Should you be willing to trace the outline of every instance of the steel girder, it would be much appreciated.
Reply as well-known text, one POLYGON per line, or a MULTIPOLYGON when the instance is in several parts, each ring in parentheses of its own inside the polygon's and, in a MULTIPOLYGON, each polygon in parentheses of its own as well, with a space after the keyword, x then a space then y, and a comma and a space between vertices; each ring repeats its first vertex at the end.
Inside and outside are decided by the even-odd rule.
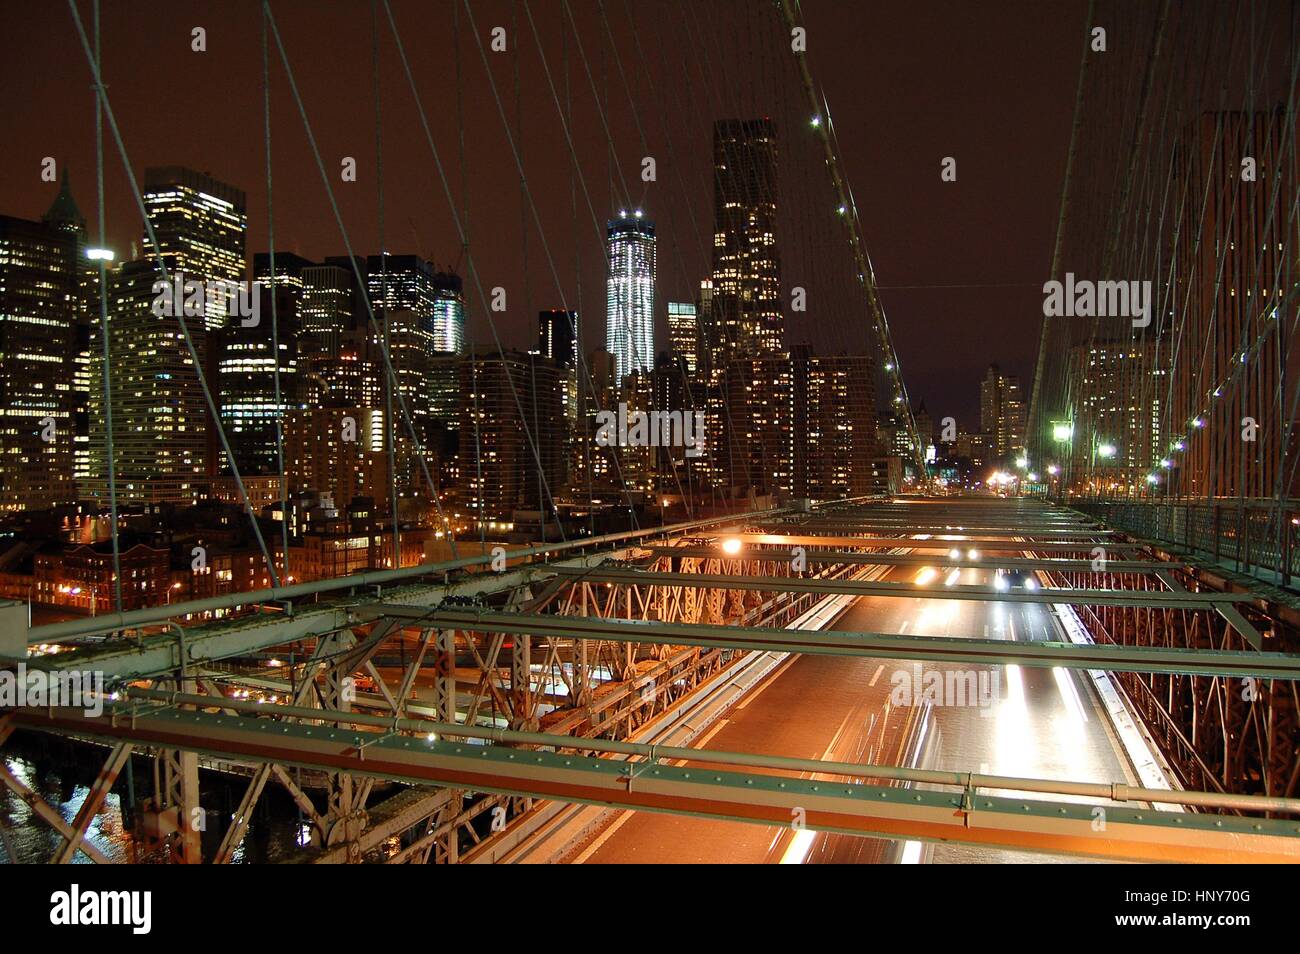
POLYGON ((1061 553, 1090 553, 1094 548, 1101 547, 1108 553, 1129 553, 1142 551, 1142 546, 1111 541, 1089 541, 1069 542, 1059 541, 1039 542, 1009 539, 965 538, 954 540, 944 540, 933 536, 927 539, 908 537, 855 536, 843 533, 818 534, 795 528, 796 532, 762 532, 740 531, 724 534, 744 542, 774 545, 788 545, 850 547, 861 549, 883 549, 948 550, 957 545, 977 547, 985 552, 1017 552, 1027 550, 1061 553))
MULTIPOLYGON (((953 558, 946 554, 935 556, 900 553, 864 553, 860 551, 805 549, 803 556, 808 564, 856 564, 886 566, 927 566, 982 569, 1013 568, 1035 570, 1126 573, 1137 574, 1155 573, 1180 565, 1159 561, 1107 560, 1100 564, 1104 569, 1095 569, 1096 561, 1064 558, 1025 558, 1021 557, 971 558, 964 556, 953 558)), ((717 546, 654 546, 646 548, 657 557, 704 558, 718 555, 717 546)), ((788 564, 791 559, 790 548, 744 549, 738 555, 745 559, 788 564)), ((954 549, 966 550, 954 541, 954 549)))
POLYGON ((1018 642, 1005 640, 832 631, 806 633, 746 626, 664 623, 651 620, 622 620, 536 614, 441 610, 429 616, 424 609, 386 605, 382 611, 399 619, 405 613, 422 618, 430 625, 468 631, 610 641, 619 643, 705 646, 722 648, 1003 665, 1012 663, 1031 666, 1169 673, 1191 673, 1239 678, 1300 679, 1300 655, 1246 651, 1207 650, 1097 644, 1090 646, 1059 642, 1018 642))
MULTIPOLYGON (((827 595, 877 596, 1052 604, 1215 609, 1224 604, 1255 602, 1256 598, 1244 593, 1218 593, 1158 590, 1133 591, 1117 589, 1052 589, 1000 591, 992 587, 971 585, 925 586, 902 582, 860 581, 824 581, 792 576, 746 576, 723 574, 658 572, 628 568, 604 568, 580 569, 557 567, 554 571, 559 576, 595 583, 714 587, 718 588, 820 593, 827 595)), ((747 558, 755 559, 753 550, 747 558)))
MULTIPOLYGON (((1240 681, 1220 677, 1174 673, 1154 674, 1119 673, 1118 680, 1185 785, 1227 792, 1247 792, 1283 796, 1300 792, 1300 684, 1258 676, 1240 681)), ((1245 649, 1246 641, 1235 628, 1209 614, 1174 608, 1084 607, 1077 615, 1097 644, 1217 652, 1245 649)), ((1294 655, 1300 636, 1284 624, 1274 623, 1275 641, 1294 655)), ((1204 585, 1190 573, 1173 570, 1178 585, 1194 588, 1204 585)), ((1116 579, 1116 585, 1139 586, 1141 581, 1116 579)))
POLYGON ((1300 824, 1293 820, 1163 812, 1106 805, 1104 825, 1098 827, 1093 805, 986 795, 972 789, 956 793, 864 784, 849 780, 803 779, 763 772, 740 772, 699 765, 670 766, 652 761, 633 763, 573 754, 439 740, 433 742, 409 736, 172 709, 134 712, 130 717, 88 717, 80 710, 56 709, 16 713, 21 723, 110 739, 120 739, 244 759, 422 784, 783 826, 801 816, 807 828, 851 834, 967 843, 977 845, 1138 861, 1275 862, 1300 860, 1300 824))

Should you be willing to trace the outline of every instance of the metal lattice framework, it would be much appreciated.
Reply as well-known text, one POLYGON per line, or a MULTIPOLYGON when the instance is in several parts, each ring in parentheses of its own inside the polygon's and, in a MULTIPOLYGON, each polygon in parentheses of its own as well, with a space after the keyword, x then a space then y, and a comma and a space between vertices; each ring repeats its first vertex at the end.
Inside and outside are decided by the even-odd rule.
POLYGON ((454 861, 499 859, 583 804, 780 824, 801 807, 812 829, 1143 860, 1293 860, 1300 852, 1294 718, 1300 658, 1287 614, 1252 595, 1220 589, 1191 563, 1157 560, 1069 511, 1035 507, 1041 522, 996 519, 1003 502, 932 504, 919 521, 915 504, 858 501, 799 512, 777 511, 522 552, 492 573, 483 557, 359 577, 347 588, 336 581, 247 596, 243 614, 213 622, 179 622, 214 610, 219 600, 29 630, 29 644, 72 643, 74 649, 27 660, 49 670, 104 672, 117 692, 100 716, 69 708, 17 709, 0 720, 0 739, 20 727, 103 740, 113 746, 85 808, 70 826, 10 772, 0 778, 65 838, 56 858, 99 854, 84 839, 89 822, 132 752, 156 759, 158 786, 141 807, 148 841, 174 862, 203 859, 201 839, 187 820, 202 817, 200 769, 232 766, 248 782, 210 860, 231 861, 270 782, 298 805, 311 833, 308 861, 454 861), (691 767, 699 751, 686 746, 704 713, 721 711, 792 652, 1111 670, 1153 728, 1190 791, 1152 790, 1114 782, 1017 779, 977 773, 944 773, 878 761, 855 764, 709 750, 707 773, 691 767), (1033 601, 1073 610, 1095 642, 1024 642, 819 630, 814 623, 829 602, 866 596, 1033 601), (1045 588, 1007 595, 981 587, 902 587, 876 578, 891 567, 951 559, 953 567, 976 560, 922 550, 932 531, 902 535, 912 525, 980 534, 981 548, 1039 576, 1045 588), (1116 802, 1105 830, 1095 832, 1088 806, 1058 800, 1079 795, 1116 802), (1098 545, 1116 557, 1101 564, 1064 555, 1098 545), (833 541, 834 549, 803 549, 801 562, 790 556, 805 541, 833 541), (268 652, 294 661, 277 670, 260 663, 268 652), (248 688, 276 692, 275 704, 248 698, 248 688), (1258 687, 1250 702, 1235 702, 1243 685, 1258 687), (1191 811, 1150 811, 1163 800, 1191 811), (378 781, 408 786, 382 796, 378 781))

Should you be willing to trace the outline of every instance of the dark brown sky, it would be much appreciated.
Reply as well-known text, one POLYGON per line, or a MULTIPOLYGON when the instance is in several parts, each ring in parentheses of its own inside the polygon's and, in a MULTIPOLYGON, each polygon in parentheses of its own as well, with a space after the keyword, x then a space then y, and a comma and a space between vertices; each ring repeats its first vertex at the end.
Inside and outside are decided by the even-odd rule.
MULTIPOLYGON (((1070 122, 1084 4, 1072 2, 804 2, 810 62, 829 102, 909 387, 937 417, 952 413, 965 425, 977 423, 977 382, 989 361, 1031 375, 1070 122), (940 182, 940 161, 957 158, 958 182, 940 182), (955 289, 895 287, 956 284, 1011 286, 955 289)), ((847 290, 847 246, 819 205, 829 201, 778 21, 769 3, 733 0, 685 6, 678 2, 605 0, 614 43, 606 41, 596 3, 574 0, 578 34, 610 117, 619 169, 640 195, 640 127, 660 168, 643 199, 660 230, 660 300, 692 297, 694 283, 707 274, 711 211, 709 122, 724 115, 774 115, 781 137, 784 281, 809 286, 810 317, 792 322, 789 337, 829 349, 863 349, 868 339, 862 310, 847 290), (635 112, 616 69, 619 61, 630 78, 635 112)), ((517 172, 463 7, 460 11, 472 248, 485 285, 507 287, 511 311, 498 323, 506 346, 531 346, 536 308, 581 303, 588 347, 603 339, 604 290, 597 231, 580 190, 576 221, 571 205, 571 164, 523 6, 505 0, 471 5, 480 35, 503 25, 511 39, 511 53, 487 55, 510 121, 515 123, 515 40, 519 40, 524 162, 563 292, 559 291, 532 221, 524 248, 517 172)), ((104 74, 135 171, 154 164, 190 164, 249 192, 250 253, 267 247, 258 3, 169 1, 104 4, 104 74), (207 53, 190 51, 190 30, 207 28, 207 53)), ((38 218, 56 192, 39 178, 42 157, 54 156, 71 171, 75 197, 95 227, 92 79, 65 2, 0 6, 0 213, 38 218)), ((369 2, 274 2, 272 6, 356 252, 371 253, 379 246, 369 2), (359 182, 338 181, 342 156, 358 159, 359 182)), ((452 220, 391 36, 381 19, 387 244, 394 252, 417 251, 447 265, 460 254, 452 220)), ((344 247, 273 48, 272 91, 276 245, 312 258, 341 253, 344 247)), ((460 189, 451 3, 398 1, 392 4, 437 144, 455 190, 460 189)), ((604 137, 582 60, 568 37, 578 157, 599 218, 621 202, 612 197, 604 137)), ((107 183, 109 244, 125 255, 142 230, 111 139, 107 183)), ((563 84, 562 6, 552 0, 535 0, 532 9, 556 83, 563 84)), ((472 336, 490 341, 478 292, 469 286, 472 336)))

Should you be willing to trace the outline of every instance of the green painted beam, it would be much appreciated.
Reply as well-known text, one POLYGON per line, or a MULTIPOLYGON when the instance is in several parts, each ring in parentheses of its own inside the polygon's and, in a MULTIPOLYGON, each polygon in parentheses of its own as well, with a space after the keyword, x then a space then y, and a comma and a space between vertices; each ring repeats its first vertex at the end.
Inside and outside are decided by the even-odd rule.
POLYGON ((947 550, 955 545, 976 547, 984 551, 1019 552, 1030 550, 1046 553, 1091 553, 1094 548, 1101 547, 1108 553, 1138 552, 1143 548, 1137 544, 1089 541, 1070 543, 1055 541, 1045 542, 979 538, 944 540, 931 536, 928 540, 911 537, 865 537, 848 535, 808 533, 792 527, 789 531, 759 533, 742 531, 712 535, 730 537, 745 542, 778 545, 826 546, 877 549, 947 550))
POLYGON ((805 592, 839 595, 948 599, 999 602, 1186 609, 1213 609, 1217 605, 1252 601, 1253 597, 1244 593, 1224 593, 1048 588, 1000 591, 988 586, 961 585, 933 586, 899 582, 793 577, 734 576, 722 574, 652 572, 626 568, 597 568, 586 570, 556 567, 558 575, 587 582, 784 592, 805 592))
POLYGON ((419 615, 425 624, 445 629, 658 645, 680 645, 946 663, 1022 666, 1224 676, 1233 678, 1300 679, 1300 655, 1270 652, 1176 649, 1046 641, 1022 642, 1008 640, 836 631, 802 631, 767 628, 679 623, 538 614, 440 610, 431 615, 422 607, 403 608, 391 604, 375 610, 398 618, 404 613, 419 615))
MULTIPOLYGON (((964 555, 970 549, 957 543, 952 548, 962 551, 963 557, 954 559, 945 554, 932 555, 916 554, 864 553, 860 551, 805 549, 804 556, 809 564, 852 564, 894 566, 925 566, 994 569, 998 568, 1036 570, 1059 572, 1093 572, 1093 561, 1064 558, 981 557, 970 559, 964 555)), ((654 546, 646 548, 655 555, 697 558, 760 559, 788 563, 792 556, 790 547, 770 548, 747 548, 736 554, 725 554, 717 547, 697 546, 687 547, 654 546)), ((1181 568, 1184 564, 1161 561, 1115 560, 1106 560, 1104 572, 1120 574, 1156 574, 1161 571, 1181 568)))
POLYGON ((809 829, 858 835, 915 839, 1139 861, 1294 861, 1300 858, 1300 822, 1216 814, 1171 813, 1107 804, 1105 826, 1097 826, 1092 804, 988 795, 974 791, 950 792, 720 769, 704 764, 666 765, 656 761, 628 762, 569 753, 419 737, 177 709, 136 711, 131 717, 89 717, 78 710, 18 710, 14 718, 33 728, 175 748, 215 756, 387 779, 622 808, 784 826, 798 820, 809 829))

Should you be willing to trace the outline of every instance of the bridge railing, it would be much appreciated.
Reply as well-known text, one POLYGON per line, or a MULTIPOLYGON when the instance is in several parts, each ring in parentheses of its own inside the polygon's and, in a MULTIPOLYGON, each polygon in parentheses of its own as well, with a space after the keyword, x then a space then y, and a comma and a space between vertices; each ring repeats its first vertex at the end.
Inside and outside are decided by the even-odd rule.
POLYGON ((1146 502, 1081 500, 1070 501, 1074 509, 1132 535, 1176 547, 1187 553, 1284 586, 1292 586, 1300 577, 1300 500, 1237 500, 1201 501, 1146 502))

